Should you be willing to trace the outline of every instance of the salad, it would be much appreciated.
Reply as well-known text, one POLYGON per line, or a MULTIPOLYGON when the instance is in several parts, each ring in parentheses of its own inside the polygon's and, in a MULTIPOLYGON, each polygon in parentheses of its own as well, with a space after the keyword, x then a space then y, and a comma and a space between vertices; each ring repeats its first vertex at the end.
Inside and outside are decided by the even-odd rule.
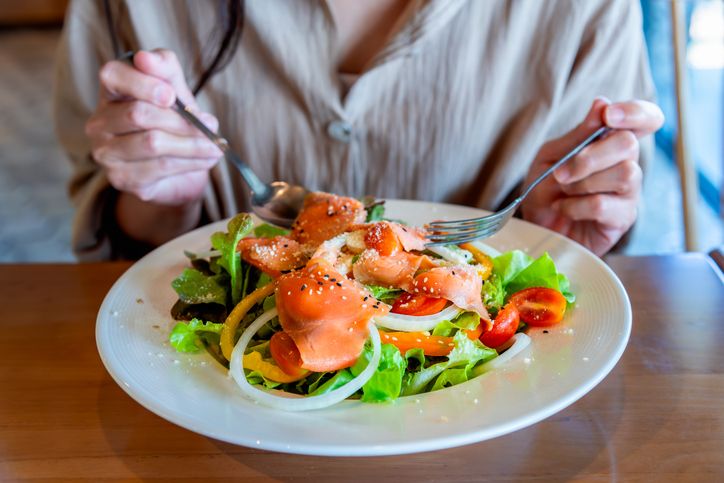
POLYGON ((179 298, 170 313, 178 322, 169 334, 170 343, 179 352, 207 351, 224 367, 247 396, 264 405, 291 411, 323 408, 350 398, 372 403, 393 401, 399 397, 424 393, 459 384, 504 363, 529 345, 527 329, 558 324, 575 299, 566 276, 558 272, 548 253, 534 259, 520 250, 500 253, 478 241, 457 246, 426 247, 425 230, 384 218, 384 204, 321 193, 310 194, 290 231, 266 224, 255 226, 250 214, 241 213, 229 221, 226 232, 213 233, 210 252, 186 254, 191 264, 171 283, 179 298))

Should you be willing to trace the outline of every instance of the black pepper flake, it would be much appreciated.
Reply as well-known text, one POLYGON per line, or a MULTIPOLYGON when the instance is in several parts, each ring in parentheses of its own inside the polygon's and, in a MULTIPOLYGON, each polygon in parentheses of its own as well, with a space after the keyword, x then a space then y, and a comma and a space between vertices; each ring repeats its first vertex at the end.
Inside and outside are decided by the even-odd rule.
POLYGON ((307 287, 306 284, 302 284, 300 288, 300 291, 304 291, 307 287))
POLYGON ((550 332, 547 330, 543 330, 543 333, 547 333, 546 334, 550 332))

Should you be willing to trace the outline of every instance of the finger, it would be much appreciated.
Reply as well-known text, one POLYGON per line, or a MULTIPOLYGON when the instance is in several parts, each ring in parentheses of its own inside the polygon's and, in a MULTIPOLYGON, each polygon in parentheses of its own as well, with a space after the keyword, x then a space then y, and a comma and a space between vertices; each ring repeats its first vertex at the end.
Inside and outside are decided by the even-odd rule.
POLYGON ((639 100, 611 104, 605 108, 603 118, 607 126, 617 129, 623 129, 632 130, 639 137, 650 134, 660 129, 664 122, 664 115, 660 108, 655 104, 647 101, 639 100))
MULTIPOLYGON (((101 106, 89 120, 86 127, 86 133, 91 137, 107 133, 117 135, 121 135, 145 130, 156 129, 180 136, 199 135, 198 129, 190 124, 177 113, 170 109, 159 107, 153 104, 142 101, 130 101, 128 102, 115 102, 101 106)), ((218 121, 212 116, 208 114, 200 114, 201 120, 211 129, 215 131, 218 126, 218 121)))
POLYGON ((551 164, 562 157, 587 138, 594 132, 603 125, 602 115, 604 110, 610 101, 602 97, 598 97, 593 102, 586 116, 582 122, 572 130, 561 137, 548 142, 541 149, 540 155, 551 164))
POLYGON ((186 82, 182 67, 175 53, 166 49, 157 49, 152 51, 140 51, 135 54, 134 59, 134 64, 140 71, 165 81, 171 85, 178 96, 186 105, 196 109, 197 105, 195 99, 186 82))
POLYGON ((92 153, 93 157, 101 164, 116 161, 130 161, 168 157, 175 157, 191 159, 196 158, 217 158, 222 155, 221 150, 212 142, 203 136, 179 136, 159 130, 154 129, 115 137, 98 146, 94 146, 92 153))
POLYGON ((595 222, 610 228, 626 230, 634 223, 637 215, 637 200, 608 194, 595 194, 589 195, 569 197, 560 199, 553 203, 553 209, 557 211, 562 215, 574 221, 588 221, 595 222))
POLYGON ((101 99, 107 101, 115 101, 127 98, 131 98, 155 104, 161 107, 168 107, 173 104, 175 97, 173 89, 169 84, 157 78, 145 74, 125 63, 118 61, 112 61, 105 64, 99 72, 101 88, 101 99))
POLYGON ((191 159, 168 157, 163 157, 158 159, 129 162, 114 162, 106 166, 106 174, 111 184, 120 191, 136 192, 144 189, 151 185, 171 176, 176 176, 196 171, 210 170, 218 162, 218 158, 198 159, 191 159))
POLYGON ((639 156, 639 141, 631 131, 615 131, 607 137, 588 146, 572 159, 554 172, 555 179, 562 184, 569 184, 579 181, 596 173, 607 169, 624 160, 637 161, 639 156))
POLYGON ((636 161, 628 160, 619 163, 609 168, 594 174, 574 183, 561 185, 562 191, 569 196, 602 193, 607 193, 616 194, 622 196, 637 196, 641 189, 642 173, 640 166, 636 161))

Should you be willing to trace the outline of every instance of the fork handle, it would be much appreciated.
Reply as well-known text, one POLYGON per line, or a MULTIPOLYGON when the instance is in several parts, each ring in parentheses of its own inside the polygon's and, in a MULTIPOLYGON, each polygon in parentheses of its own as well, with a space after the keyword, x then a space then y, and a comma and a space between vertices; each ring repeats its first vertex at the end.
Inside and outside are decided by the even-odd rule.
POLYGON ((517 199, 515 204, 522 202, 525 198, 536 186, 553 172, 573 157, 580 153, 583 149, 600 138, 604 135, 612 130, 612 129, 606 126, 603 126, 596 131, 569 152, 545 171, 529 185, 517 199))
MULTIPOLYGON (((265 200, 271 196, 273 189, 259 178, 246 163, 233 152, 230 148, 227 140, 212 131, 194 114, 190 110, 177 96, 173 109, 186 120, 198 129, 210 140, 219 147, 224 154, 225 159, 235 165, 242 177, 249 187, 255 199, 265 200)), ((132 50, 130 50, 117 55, 117 60, 132 64, 132 60, 136 52, 132 50)))
POLYGON ((235 165, 242 177, 249 187, 252 192, 254 197, 260 199, 265 199, 270 196, 272 189, 265 183, 259 179, 249 166, 230 149, 228 141, 212 131, 195 115, 189 109, 177 96, 174 108, 181 116, 198 129, 210 140, 219 147, 228 161, 235 165))

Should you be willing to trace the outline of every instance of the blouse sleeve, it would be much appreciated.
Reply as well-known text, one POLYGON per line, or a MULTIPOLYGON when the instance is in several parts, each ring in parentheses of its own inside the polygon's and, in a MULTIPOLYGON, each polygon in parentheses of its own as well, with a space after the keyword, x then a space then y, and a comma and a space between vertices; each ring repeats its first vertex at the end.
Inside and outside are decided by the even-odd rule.
POLYGON ((127 257, 127 244, 119 243, 120 231, 116 229, 112 211, 117 193, 110 185, 103 169, 92 160, 90 142, 85 133, 85 123, 95 109, 99 95, 98 71, 103 64, 113 58, 111 42, 106 29, 106 24, 98 6, 102 2, 74 1, 69 6, 56 59, 54 90, 54 118, 56 134, 72 165, 72 175, 69 184, 69 194, 76 208, 72 231, 72 248, 80 261, 92 261, 127 257))

